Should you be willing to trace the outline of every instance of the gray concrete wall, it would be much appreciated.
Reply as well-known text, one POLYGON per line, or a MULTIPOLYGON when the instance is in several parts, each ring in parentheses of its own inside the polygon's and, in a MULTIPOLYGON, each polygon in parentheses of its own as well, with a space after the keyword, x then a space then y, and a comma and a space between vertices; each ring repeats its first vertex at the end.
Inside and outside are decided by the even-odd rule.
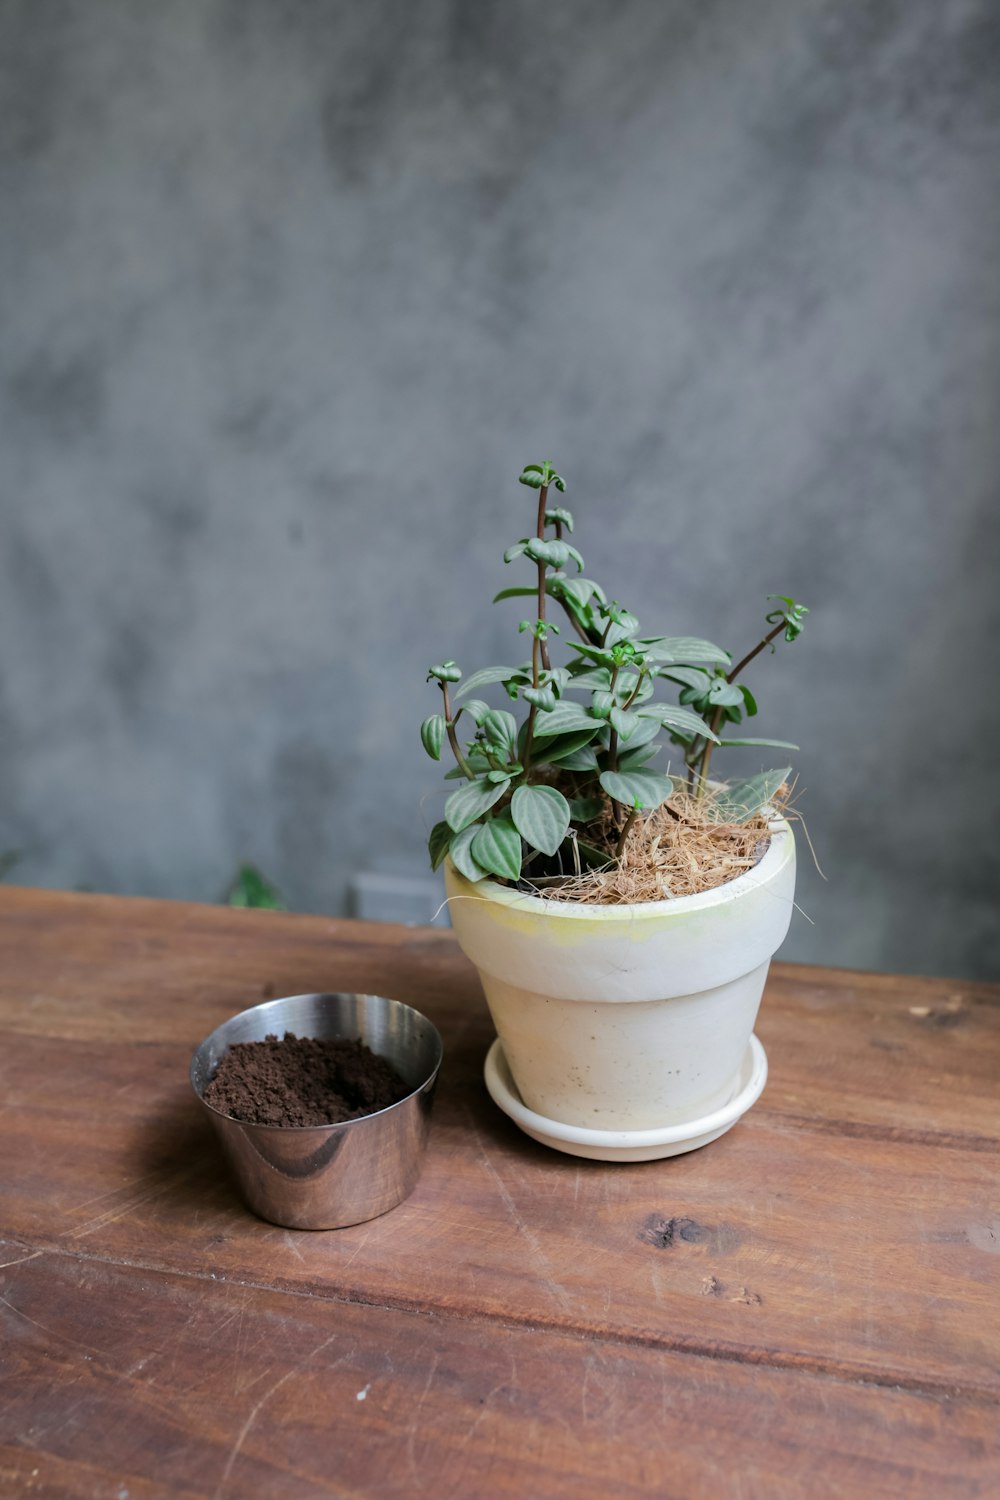
POLYGON ((793 592, 812 606, 805 638, 752 675, 764 709, 758 730, 798 741, 801 801, 829 883, 802 866, 801 906, 785 955, 824 962, 972 975, 997 974, 995 583, 1000 462, 1000 14, 990 0, 546 0, 366 0, 0 1, 0 506, 0 846, 21 848, 23 881, 214 900, 240 857, 253 858, 300 909, 342 910, 352 868, 423 871, 423 836, 440 794, 415 732, 433 700, 424 666, 448 653, 468 667, 515 652, 517 603, 489 610, 504 547, 524 531, 532 499, 513 482, 522 462, 550 456, 565 470, 588 568, 654 628, 705 633, 736 649, 753 640, 767 591, 793 592))

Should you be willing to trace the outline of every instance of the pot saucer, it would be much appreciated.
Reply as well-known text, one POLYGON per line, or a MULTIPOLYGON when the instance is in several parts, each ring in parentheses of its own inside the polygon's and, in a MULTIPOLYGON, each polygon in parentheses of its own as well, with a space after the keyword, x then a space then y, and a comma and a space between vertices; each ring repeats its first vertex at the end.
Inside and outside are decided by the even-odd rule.
POLYGON ((527 1134, 542 1144, 571 1155, 602 1161, 634 1162, 660 1159, 698 1149, 726 1133, 758 1099, 767 1081, 767 1055, 756 1036, 752 1035, 729 1102, 710 1113, 683 1123, 657 1129, 627 1131, 601 1130, 565 1124, 538 1114, 524 1104, 513 1081, 500 1039, 495 1039, 486 1057, 484 1074, 487 1089, 495 1104, 527 1134))

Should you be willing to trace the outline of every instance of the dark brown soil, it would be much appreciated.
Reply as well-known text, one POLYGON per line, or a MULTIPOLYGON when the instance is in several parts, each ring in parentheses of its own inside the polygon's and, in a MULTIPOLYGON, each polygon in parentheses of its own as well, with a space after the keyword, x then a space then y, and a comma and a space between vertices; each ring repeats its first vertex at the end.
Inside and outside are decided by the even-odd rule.
POLYGON ((405 1097, 411 1091, 387 1060, 373 1053, 359 1040, 325 1040, 298 1037, 287 1031, 281 1040, 270 1034, 264 1041, 236 1044, 229 1048, 204 1092, 205 1101, 220 1112, 243 1122, 286 1127, 318 1126, 349 1121, 385 1108, 405 1097))

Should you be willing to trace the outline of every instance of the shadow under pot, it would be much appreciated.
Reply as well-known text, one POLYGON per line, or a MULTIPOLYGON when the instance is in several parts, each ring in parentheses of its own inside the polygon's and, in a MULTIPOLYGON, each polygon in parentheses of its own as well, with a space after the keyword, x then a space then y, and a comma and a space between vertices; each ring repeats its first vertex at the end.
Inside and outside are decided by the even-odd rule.
POLYGON ((218 1138, 246 1205, 260 1217, 287 1228, 318 1230, 347 1227, 374 1218, 394 1208, 412 1192, 420 1175, 427 1140, 433 1096, 443 1053, 439 1032, 424 1015, 404 1003, 372 995, 325 993, 279 998, 250 1008, 227 1020, 200 1044, 191 1061, 190 1078, 195 1093, 218 1138), (235 1045, 284 1037, 287 1032, 304 1039, 360 1041, 395 1070, 409 1091, 396 1102, 373 1113, 331 1124, 295 1126, 249 1123, 222 1112, 204 1099, 206 1090, 228 1050, 235 1045))

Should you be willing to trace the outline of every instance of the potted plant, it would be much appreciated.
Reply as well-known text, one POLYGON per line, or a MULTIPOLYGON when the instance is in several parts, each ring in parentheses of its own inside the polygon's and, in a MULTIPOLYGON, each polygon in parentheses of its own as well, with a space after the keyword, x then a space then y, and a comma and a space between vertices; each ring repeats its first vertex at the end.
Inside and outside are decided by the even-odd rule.
POLYGON ((741 726, 759 710, 742 674, 766 650, 800 635, 806 609, 788 596, 770 596, 763 638, 735 663, 727 650, 695 637, 645 634, 634 615, 585 576, 569 510, 549 497, 566 492, 563 478, 548 463, 527 465, 519 482, 538 493, 534 532, 508 548, 503 560, 531 566, 531 581, 500 590, 494 601, 523 596, 535 604, 518 629, 532 641, 530 661, 481 669, 466 678, 451 659, 428 671, 442 694, 441 708, 420 727, 424 749, 437 761, 447 743, 455 763, 446 776, 457 783, 428 841, 433 868, 443 864, 457 941, 478 969, 498 1035, 487 1076, 494 1096, 532 1133, 578 1155, 665 1155, 711 1138, 721 1110, 737 1118, 762 1089, 767 1066, 752 1032, 770 960, 787 932, 793 901, 795 855, 792 831, 781 811, 787 792, 787 766, 732 783, 712 779, 713 753, 719 745, 796 746, 746 735, 741 726), (560 607, 568 660, 556 665, 550 603, 560 607), (521 708, 521 718, 478 695, 502 693, 521 708))

